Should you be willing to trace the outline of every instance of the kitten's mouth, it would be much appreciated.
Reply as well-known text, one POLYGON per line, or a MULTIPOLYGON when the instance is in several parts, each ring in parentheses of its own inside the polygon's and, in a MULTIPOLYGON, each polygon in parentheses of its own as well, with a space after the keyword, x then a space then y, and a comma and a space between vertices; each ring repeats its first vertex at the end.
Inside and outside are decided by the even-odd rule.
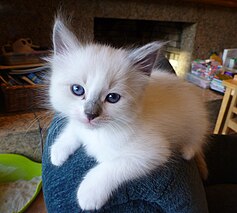
POLYGON ((94 119, 89 119, 85 117, 77 117, 77 121, 81 123, 84 127, 91 129, 94 129, 99 128, 104 126, 109 123, 107 122, 110 120, 98 117, 94 119))
POLYGON ((98 120, 91 120, 85 119, 83 123, 89 128, 98 128, 100 126, 98 120))
POLYGON ((97 119, 89 120, 87 119, 83 122, 86 127, 91 129, 95 129, 102 128, 106 126, 108 126, 106 125, 110 123, 109 122, 107 119, 95 118, 97 119))

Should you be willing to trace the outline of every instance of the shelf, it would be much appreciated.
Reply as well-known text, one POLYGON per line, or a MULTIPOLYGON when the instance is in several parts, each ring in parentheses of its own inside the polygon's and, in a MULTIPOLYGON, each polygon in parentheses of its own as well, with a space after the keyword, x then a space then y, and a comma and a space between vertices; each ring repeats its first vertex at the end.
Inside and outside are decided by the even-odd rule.
POLYGON ((27 68, 31 68, 43 66, 46 64, 42 63, 39 63, 37 64, 31 64, 17 65, 13 65, 9 66, 5 65, 0 65, 0 70, 4 70, 15 69, 27 68))
POLYGON ((237 69, 227 68, 229 67, 224 67, 223 66, 224 70, 234 72, 232 73, 237 73, 237 69))

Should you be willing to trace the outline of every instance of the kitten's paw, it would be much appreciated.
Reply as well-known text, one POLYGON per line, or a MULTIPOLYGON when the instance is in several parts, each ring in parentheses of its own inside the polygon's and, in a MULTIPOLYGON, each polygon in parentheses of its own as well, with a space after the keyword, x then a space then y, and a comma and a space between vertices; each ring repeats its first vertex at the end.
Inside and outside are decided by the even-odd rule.
POLYGON ((106 191, 106 186, 107 185, 98 183, 97 178, 98 177, 93 177, 95 178, 85 178, 81 183, 78 190, 77 195, 77 199, 82 210, 97 210, 101 208, 107 201, 109 198, 109 194, 107 190, 106 191))
POLYGON ((51 163, 56 166, 60 166, 68 159, 69 155, 70 155, 62 144, 58 143, 55 142, 51 147, 51 151, 50 149, 51 155, 50 154, 51 158, 51 163))
POLYGON ((189 160, 194 157, 195 153, 195 151, 192 147, 188 146, 184 146, 186 147, 183 147, 182 153, 182 157, 186 160, 189 160))

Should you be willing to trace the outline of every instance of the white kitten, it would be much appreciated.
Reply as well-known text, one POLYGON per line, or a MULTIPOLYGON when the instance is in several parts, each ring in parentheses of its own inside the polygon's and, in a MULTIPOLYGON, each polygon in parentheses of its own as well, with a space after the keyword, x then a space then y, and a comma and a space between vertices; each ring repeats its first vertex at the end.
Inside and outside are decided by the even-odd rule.
POLYGON ((162 44, 158 42, 154 42, 133 50, 117 49, 107 46, 92 44, 82 45, 68 28, 58 19, 55 23, 53 32, 54 54, 50 60, 52 68, 51 82, 49 91, 51 103, 54 109, 69 118, 69 122, 51 147, 51 160, 54 165, 59 166, 63 164, 71 154, 83 144, 88 154, 97 160, 98 164, 86 174, 78 189, 77 197, 80 207, 85 210, 101 208, 109 198, 112 192, 125 182, 146 174, 168 161, 169 158, 174 151, 180 151, 184 159, 190 160, 196 154, 202 154, 202 148, 204 141, 204 136, 208 126, 206 116, 206 112, 202 102, 197 95, 194 87, 172 75, 156 72, 150 76, 154 64, 162 44))

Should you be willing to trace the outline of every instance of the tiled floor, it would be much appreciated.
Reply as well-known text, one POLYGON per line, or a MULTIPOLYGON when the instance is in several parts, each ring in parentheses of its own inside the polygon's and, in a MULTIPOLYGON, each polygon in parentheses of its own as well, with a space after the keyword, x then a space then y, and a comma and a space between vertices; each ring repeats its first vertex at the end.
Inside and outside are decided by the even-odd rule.
MULTIPOLYGON (((45 135, 48 126, 52 117, 52 113, 45 111, 39 111, 34 113, 26 113, 10 114, 0 115, 0 153, 16 153, 21 154, 28 157, 33 160, 37 161, 41 161, 42 147, 40 133, 41 131, 45 135)), ((44 202, 43 195, 42 191, 41 191, 25 213, 47 213, 46 208, 44 202)))
POLYGON ((48 111, 39 111, 32 113, 26 113, 8 114, 0 115, 0 153, 15 153, 23 155, 35 161, 41 162, 41 160, 43 141, 46 135, 49 124, 52 118, 52 114, 48 111))

